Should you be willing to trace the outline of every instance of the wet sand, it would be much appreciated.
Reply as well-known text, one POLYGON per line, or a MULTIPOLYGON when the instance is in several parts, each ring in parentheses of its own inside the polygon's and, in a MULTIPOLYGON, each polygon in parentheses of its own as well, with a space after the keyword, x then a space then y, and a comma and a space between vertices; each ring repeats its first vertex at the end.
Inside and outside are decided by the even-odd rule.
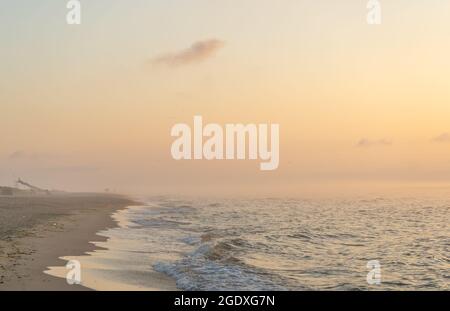
POLYGON ((125 197, 105 194, 56 194, 58 195, 24 196, 18 196, 12 197, 0 196, 0 290, 88 290, 88 288, 77 285, 68 285, 65 279, 48 275, 43 272, 50 266, 64 266, 67 262, 59 258, 65 256, 80 256, 97 248, 89 241, 101 241, 106 239, 95 234, 99 231, 117 226, 110 214, 118 210, 137 203, 125 197))

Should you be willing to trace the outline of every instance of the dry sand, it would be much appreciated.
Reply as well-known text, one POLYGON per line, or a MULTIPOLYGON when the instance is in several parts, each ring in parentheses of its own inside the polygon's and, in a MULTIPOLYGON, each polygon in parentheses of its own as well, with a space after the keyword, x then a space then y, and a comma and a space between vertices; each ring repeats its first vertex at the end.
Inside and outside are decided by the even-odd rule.
POLYGON ((59 266, 67 264, 58 257, 66 256, 80 256, 95 248, 89 241, 101 241, 106 239, 95 234, 99 231, 117 226, 110 216, 113 212, 136 203, 124 197, 111 195, 95 194, 59 194, 47 196, 18 196, 12 197, 0 196, 0 290, 87 290, 87 288, 77 285, 67 285, 66 280, 47 275, 42 272, 50 266, 59 266))

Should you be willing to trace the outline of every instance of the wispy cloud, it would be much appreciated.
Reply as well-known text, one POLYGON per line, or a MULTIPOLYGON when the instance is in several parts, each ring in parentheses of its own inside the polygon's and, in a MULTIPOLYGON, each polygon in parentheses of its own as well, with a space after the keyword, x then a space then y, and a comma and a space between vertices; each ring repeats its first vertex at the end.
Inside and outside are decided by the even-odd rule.
POLYGON ((31 152, 20 150, 16 150, 8 155, 6 159, 14 161, 31 160, 52 160, 63 157, 61 155, 53 154, 39 153, 31 152))
POLYGON ((432 139, 433 142, 442 143, 450 143, 450 133, 443 133, 437 136, 432 139))
POLYGON ((16 160, 21 159, 25 157, 28 157, 25 152, 21 150, 16 150, 18 151, 15 151, 8 155, 8 159, 11 160, 16 160))
POLYGON ((205 60, 212 56, 221 48, 226 44, 222 41, 217 39, 208 39, 210 40, 199 41, 195 42, 188 48, 181 51, 170 53, 165 54, 155 58, 150 61, 154 64, 160 64, 172 66, 179 66, 193 63, 197 63, 205 60))
POLYGON ((362 138, 356 145, 358 147, 362 147, 381 146, 387 146, 392 145, 392 142, 388 140, 384 139, 375 140, 371 140, 366 138, 362 138))

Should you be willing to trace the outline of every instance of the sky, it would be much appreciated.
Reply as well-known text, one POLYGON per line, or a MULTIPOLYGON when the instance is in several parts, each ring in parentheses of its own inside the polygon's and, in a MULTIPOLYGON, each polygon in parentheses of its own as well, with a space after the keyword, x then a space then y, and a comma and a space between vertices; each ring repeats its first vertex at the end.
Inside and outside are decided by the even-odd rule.
POLYGON ((1 0, 0 7, 0 184, 10 185, 19 177, 44 187, 77 191, 101 191, 106 188, 128 193, 196 194, 209 193, 292 195, 315 189, 368 188, 401 184, 450 184, 450 39, 450 2, 434 0, 400 0, 380 1, 382 8, 382 25, 367 25, 366 0, 331 1, 269 0, 172 0, 134 1, 104 0, 82 1, 82 25, 66 25, 67 8, 64 0, 1 0), (171 127, 177 123, 192 123, 193 115, 201 115, 206 123, 276 123, 280 125, 280 164, 278 170, 265 172, 259 171, 259 161, 174 161, 170 155, 171 127))

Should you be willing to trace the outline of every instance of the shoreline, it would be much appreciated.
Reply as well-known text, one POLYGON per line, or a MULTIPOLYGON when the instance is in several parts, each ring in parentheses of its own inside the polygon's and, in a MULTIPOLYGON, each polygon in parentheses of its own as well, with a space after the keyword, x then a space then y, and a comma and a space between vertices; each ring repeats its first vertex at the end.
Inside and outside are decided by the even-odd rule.
POLYGON ((53 266, 65 266, 66 262, 62 257, 84 256, 93 251, 102 249, 90 242, 105 242, 107 238, 96 234, 100 231, 117 227, 118 223, 111 216, 118 211, 138 203, 123 196, 100 194, 59 194, 54 196, 32 196, 0 197, 0 261, 0 291, 29 290, 60 291, 83 291, 92 289, 79 285, 69 285, 64 278, 60 278, 43 273, 53 266))

